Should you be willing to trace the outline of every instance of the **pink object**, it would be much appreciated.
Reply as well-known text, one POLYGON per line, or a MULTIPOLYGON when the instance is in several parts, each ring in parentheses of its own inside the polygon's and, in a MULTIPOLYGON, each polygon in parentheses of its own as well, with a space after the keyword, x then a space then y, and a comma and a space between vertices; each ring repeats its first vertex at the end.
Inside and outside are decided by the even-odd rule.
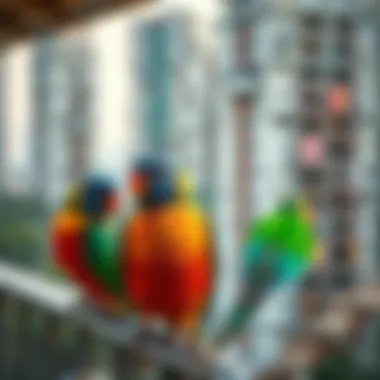
POLYGON ((351 92, 349 86, 345 85, 333 85, 328 92, 327 100, 327 104, 330 111, 333 115, 340 116, 346 114, 349 110, 351 98, 351 92))
POLYGON ((309 134, 302 137, 299 146, 299 157, 302 165, 315 165, 319 164, 322 160, 323 154, 323 143, 320 135, 313 133, 314 134, 309 134))

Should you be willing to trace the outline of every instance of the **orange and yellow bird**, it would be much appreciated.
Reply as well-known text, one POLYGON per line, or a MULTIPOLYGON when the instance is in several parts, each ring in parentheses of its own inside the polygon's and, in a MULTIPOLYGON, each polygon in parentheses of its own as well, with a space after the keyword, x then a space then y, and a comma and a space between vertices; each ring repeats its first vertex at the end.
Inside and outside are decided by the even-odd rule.
POLYGON ((175 176, 170 168, 165 162, 147 158, 137 162, 132 175, 132 189, 137 201, 137 209, 125 230, 124 239, 124 248, 125 288, 132 306, 145 318, 164 318, 169 324, 171 331, 181 332, 187 334, 199 331, 205 308, 209 300, 214 280, 214 254, 212 246, 212 237, 207 219, 199 206, 191 201, 189 184, 183 176, 175 176))

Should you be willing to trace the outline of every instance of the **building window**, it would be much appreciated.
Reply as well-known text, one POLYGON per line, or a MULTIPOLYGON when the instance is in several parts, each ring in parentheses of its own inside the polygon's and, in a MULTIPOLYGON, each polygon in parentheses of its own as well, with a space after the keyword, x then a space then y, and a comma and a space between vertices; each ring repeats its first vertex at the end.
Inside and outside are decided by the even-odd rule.
POLYGON ((342 131, 346 132, 349 131, 352 125, 351 124, 348 116, 346 115, 340 115, 337 117, 336 118, 335 114, 333 118, 331 118, 330 123, 331 129, 338 131, 342 131))
POLYGON ((345 16, 341 16, 343 17, 338 18, 336 22, 336 26, 339 33, 347 36, 351 36, 352 32, 353 32, 354 26, 353 20, 349 17, 345 16))
POLYGON ((303 29, 307 30, 311 32, 318 32, 322 30, 323 26, 323 18, 322 16, 318 14, 311 13, 309 14, 304 14, 302 17, 302 21, 301 19, 303 29))
POLYGON ((320 108, 323 107, 324 100, 323 102, 323 96, 321 92, 318 88, 318 86, 307 86, 307 87, 303 89, 302 94, 303 105, 307 108, 312 108, 322 109, 320 108))
POLYGON ((331 254, 332 258, 338 262, 343 263, 349 261, 350 261, 352 254, 351 245, 350 247, 350 242, 346 241, 337 241, 332 244, 331 250, 331 254))
POLYGON ((329 150, 329 155, 331 159, 336 160, 334 159, 341 160, 348 160, 350 157, 352 153, 352 148, 351 144, 350 144, 345 141, 341 141, 337 140, 338 141, 332 141, 328 144, 329 150))
POLYGON ((319 186, 323 179, 323 172, 321 168, 319 167, 306 167, 308 168, 303 168, 300 173, 301 181, 304 187, 313 188, 319 186))
POLYGON ((352 59, 353 55, 353 47, 351 41, 347 38, 341 38, 341 39, 337 41, 336 48, 337 53, 339 57, 343 62, 347 62, 348 60, 352 59))
POLYGON ((303 44, 303 52, 308 58, 312 58, 321 53, 321 46, 320 42, 317 37, 312 36, 314 37, 309 37, 304 39, 303 44))
POLYGON ((332 207, 335 207, 341 209, 348 209, 346 210, 352 209, 355 205, 355 198, 351 190, 346 188, 343 188, 336 190, 333 192, 331 201, 332 203, 332 207))
POLYGON ((311 131, 310 132, 319 130, 322 124, 322 120, 321 115, 312 113, 302 113, 300 119, 300 126, 302 131, 305 132, 311 131))
POLYGON ((323 74, 321 69, 314 64, 307 64, 302 67, 301 72, 301 79, 305 82, 307 83, 312 82, 316 83, 321 82, 323 78, 323 74))
POLYGON ((352 231, 353 227, 353 222, 352 218, 348 218, 347 216, 341 215, 336 215, 333 221, 332 232, 333 234, 338 236, 341 235, 346 235, 350 233, 352 231))
POLYGON ((351 82, 353 78, 352 77, 351 68, 348 66, 341 66, 343 67, 338 67, 333 70, 331 74, 331 78, 332 82, 343 85, 347 85, 351 82))

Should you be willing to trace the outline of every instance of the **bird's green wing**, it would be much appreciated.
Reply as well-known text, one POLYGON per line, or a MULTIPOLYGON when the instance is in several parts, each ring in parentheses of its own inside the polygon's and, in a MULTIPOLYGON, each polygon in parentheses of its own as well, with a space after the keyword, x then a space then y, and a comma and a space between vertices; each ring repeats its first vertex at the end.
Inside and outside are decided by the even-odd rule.
POLYGON ((116 295, 120 294, 122 290, 122 281, 120 259, 119 230, 117 223, 108 220, 90 223, 85 234, 86 260, 90 269, 94 274, 107 288, 111 292, 116 295))
POLYGON ((300 209, 296 204, 294 208, 286 212, 282 212, 281 222, 279 227, 280 243, 280 249, 284 254, 285 258, 288 262, 286 266, 290 269, 291 265, 300 269, 307 267, 311 263, 317 243, 317 236, 315 232, 314 227, 311 222, 306 219, 300 209))
POLYGON ((243 331, 249 321, 257 310, 265 295, 272 286, 279 273, 280 258, 277 254, 277 232, 278 218, 274 213, 254 221, 249 227, 242 246, 242 260, 241 283, 240 294, 237 295, 237 299, 229 316, 225 325, 216 339, 216 344, 222 344, 228 341, 236 335, 243 331))
POLYGON ((218 344, 223 344, 238 334, 243 331, 258 309, 265 296, 271 288, 275 285, 275 281, 278 276, 279 270, 280 258, 271 247, 267 249, 264 245, 249 246, 250 254, 250 266, 245 269, 244 277, 245 277, 236 301, 224 327, 216 340, 218 344))

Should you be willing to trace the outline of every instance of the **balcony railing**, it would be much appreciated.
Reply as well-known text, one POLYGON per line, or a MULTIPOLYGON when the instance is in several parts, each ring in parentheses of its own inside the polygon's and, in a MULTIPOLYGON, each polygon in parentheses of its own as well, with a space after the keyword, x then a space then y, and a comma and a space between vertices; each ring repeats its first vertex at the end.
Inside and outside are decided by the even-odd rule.
MULTIPOLYGON (((126 379, 139 380, 143 370, 150 369, 163 380, 186 379, 219 380, 220 369, 217 365, 217 360, 196 353, 194 349, 171 341, 159 331, 144 334, 137 321, 131 317, 118 320, 103 316, 81 301, 78 293, 70 287, 17 268, 0 261, 0 380, 63 380, 78 379, 99 380, 126 379)), ((364 326, 365 319, 360 318, 364 311, 366 315, 380 312, 379 285, 372 286, 360 286, 337 298, 331 299, 324 311, 306 326, 302 323, 296 330, 294 336, 290 336, 283 355, 278 358, 278 363, 256 379, 294 380, 321 359, 321 355, 328 355, 332 342, 349 343, 360 326, 364 326)))
POLYGON ((137 373, 141 372, 142 356, 150 363, 163 379, 208 378, 212 368, 211 363, 189 352, 189 348, 177 346, 159 333, 143 333, 135 319, 111 320, 91 310, 89 306, 80 301, 78 293, 72 288, 16 268, 4 263, 0 263, 0 380, 42 379, 50 380, 81 379, 138 379, 137 373))

